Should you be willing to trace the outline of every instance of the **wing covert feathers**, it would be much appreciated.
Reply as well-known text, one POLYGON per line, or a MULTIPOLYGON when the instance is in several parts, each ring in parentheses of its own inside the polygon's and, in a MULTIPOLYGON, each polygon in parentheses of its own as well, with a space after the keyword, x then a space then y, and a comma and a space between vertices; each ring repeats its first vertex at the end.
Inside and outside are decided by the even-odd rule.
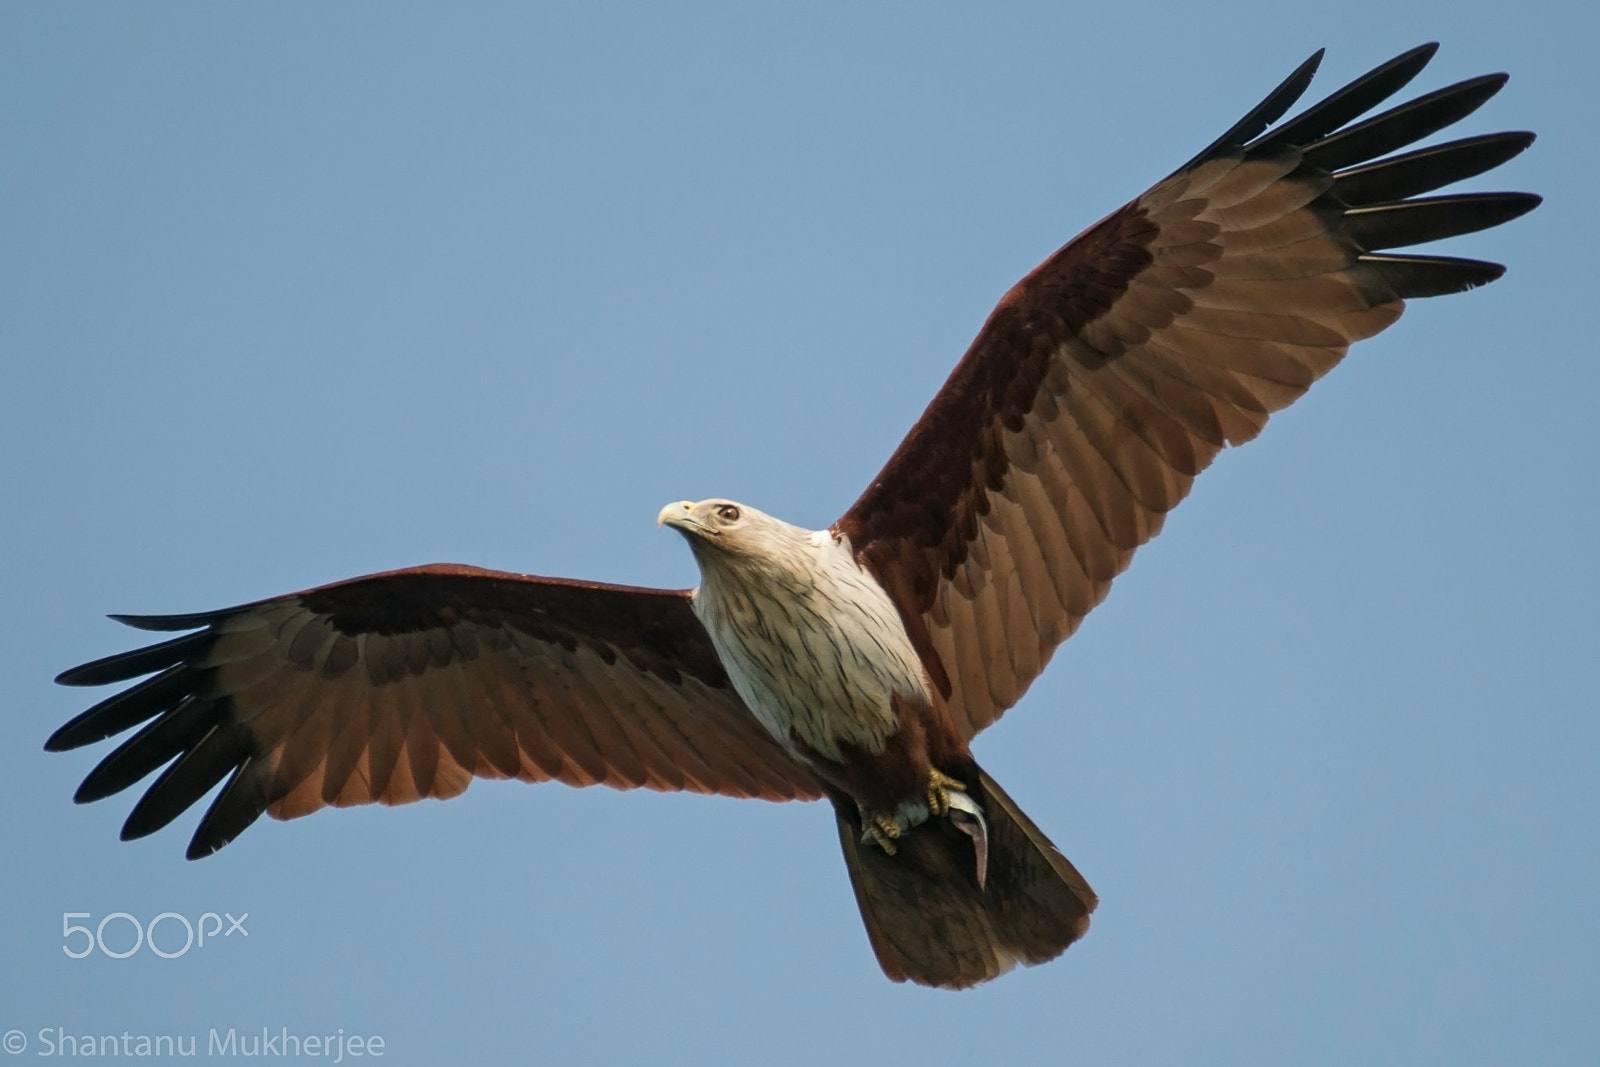
POLYGON ((1428 44, 1399 56, 1269 131, 1306 88, 1322 53, 1312 57, 1233 128, 1175 173, 1056 252, 1004 296, 950 377, 878 476, 835 526, 893 596, 960 730, 969 738, 1014 704, 1050 658, 1221 449, 1245 442, 1343 357, 1350 343, 1377 333, 1399 318, 1405 299, 1454 293, 1492 281, 1504 268, 1484 261, 1393 251, 1498 225, 1532 209, 1540 198, 1519 192, 1425 195, 1504 163, 1532 143, 1533 134, 1510 131, 1419 148, 1411 146, 1476 110, 1506 83, 1502 74, 1469 79, 1361 119, 1416 77, 1438 47, 1428 44))
POLYGON ((152 676, 99 703, 58 730, 45 745, 52 752, 81 747, 144 724, 90 772, 75 797, 81 803, 109 796, 162 769, 128 817, 121 836, 129 840, 161 829, 226 778, 188 847, 190 859, 215 852, 264 813, 293 818, 329 805, 393 804, 458 795, 476 777, 681 790, 777 800, 817 798, 816 780, 767 736, 734 693, 684 593, 537 578, 454 566, 435 566, 371 576, 209 614, 121 619, 147 630, 201 630, 66 671, 57 680, 68 685, 102 685, 152 676))

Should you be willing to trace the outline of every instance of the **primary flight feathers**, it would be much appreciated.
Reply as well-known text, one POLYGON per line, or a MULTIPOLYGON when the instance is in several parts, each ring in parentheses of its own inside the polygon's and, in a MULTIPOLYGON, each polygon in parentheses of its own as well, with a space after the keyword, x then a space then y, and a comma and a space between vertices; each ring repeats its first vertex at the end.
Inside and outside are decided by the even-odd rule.
POLYGON ((437 565, 378 575, 196 616, 117 617, 137 629, 196 632, 64 672, 63 685, 105 685, 153 675, 82 713, 48 739, 50 751, 73 749, 140 727, 88 775, 75 799, 96 801, 162 770, 125 822, 124 839, 154 833, 226 779, 189 844, 191 859, 223 847, 263 812, 289 819, 323 807, 455 796, 477 777, 691 791, 778 800, 832 797, 873 946, 891 976, 960 986, 1057 953, 1084 930, 1095 898, 1081 878, 965 754, 965 742, 1011 707, 1221 449, 1247 441, 1345 355, 1349 344, 1393 324, 1407 299, 1462 291, 1498 278, 1504 268, 1478 260, 1391 251, 1501 224, 1539 204, 1525 193, 1425 195, 1503 164, 1534 141, 1523 131, 1478 136, 1401 152, 1479 108, 1506 83, 1504 74, 1466 80, 1363 119, 1426 66, 1435 44, 1405 53, 1274 128, 1310 82, 1320 51, 1229 131, 1177 171, 1067 244, 1005 294, 954 371, 878 476, 828 533, 888 594, 926 675, 925 712, 952 729, 958 766, 943 769, 988 806, 992 883, 985 896, 983 826, 951 834, 927 863, 959 871, 950 848, 978 848, 977 872, 943 897, 905 881, 890 829, 933 843, 935 831, 887 825, 832 764, 758 722, 686 591, 646 590, 437 565), (1014 892, 1035 901, 1029 933, 996 910, 931 956, 918 918, 884 903, 909 901, 944 922, 1014 892), (1044 858, 1010 865, 1006 847, 1044 858))

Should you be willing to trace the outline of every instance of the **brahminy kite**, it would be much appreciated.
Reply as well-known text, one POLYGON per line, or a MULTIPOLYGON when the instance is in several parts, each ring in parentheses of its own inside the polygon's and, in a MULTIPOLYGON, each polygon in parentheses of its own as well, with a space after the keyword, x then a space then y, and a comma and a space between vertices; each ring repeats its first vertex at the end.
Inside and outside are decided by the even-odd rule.
POLYGON ((826 531, 803 530, 731 500, 669 503, 657 517, 685 537, 702 574, 695 590, 651 590, 437 564, 370 576, 227 609, 186 615, 112 617, 141 630, 194 632, 65 671, 58 682, 89 687, 150 676, 72 719, 46 742, 48 751, 70 750, 140 727, 86 777, 74 799, 98 801, 160 770, 122 827, 123 840, 153 834, 225 779, 187 848, 191 860, 223 848, 264 812, 285 820, 325 807, 455 797, 475 776, 830 802, 862 917, 879 962, 891 979, 962 988, 1056 956, 1085 933, 1097 898, 1083 877, 973 759, 968 742, 1013 705, 1220 450, 1246 441, 1344 357, 1349 344, 1393 324, 1407 299, 1459 292, 1499 278, 1504 268, 1484 261, 1390 251, 1497 225, 1533 209, 1540 198, 1519 192, 1424 195, 1507 162, 1535 139, 1512 131, 1409 148, 1479 108, 1506 83, 1501 73, 1470 79, 1361 119, 1409 82, 1436 52, 1431 43, 1388 62, 1274 128, 1309 83, 1322 55, 1312 56, 1248 114, 1178 170, 1071 241, 1006 293, 940 391, 863 495, 826 531))

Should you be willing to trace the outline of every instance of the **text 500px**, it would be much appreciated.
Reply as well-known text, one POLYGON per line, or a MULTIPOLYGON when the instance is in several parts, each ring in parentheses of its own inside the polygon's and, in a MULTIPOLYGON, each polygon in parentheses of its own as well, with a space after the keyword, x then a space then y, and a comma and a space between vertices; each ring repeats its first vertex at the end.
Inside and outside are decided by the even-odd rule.
POLYGON ((246 912, 236 918, 229 913, 205 912, 194 922, 177 912, 163 912, 144 924, 127 912, 114 912, 105 916, 93 927, 75 924, 74 919, 93 920, 92 913, 63 913, 63 951, 69 958, 80 959, 88 956, 97 948, 106 956, 116 959, 128 958, 146 946, 159 957, 170 959, 181 957, 195 947, 205 948, 208 940, 239 934, 248 937, 244 924, 250 913, 246 912), (111 943, 107 941, 108 927, 111 943), (158 944, 158 927, 161 932, 158 944))

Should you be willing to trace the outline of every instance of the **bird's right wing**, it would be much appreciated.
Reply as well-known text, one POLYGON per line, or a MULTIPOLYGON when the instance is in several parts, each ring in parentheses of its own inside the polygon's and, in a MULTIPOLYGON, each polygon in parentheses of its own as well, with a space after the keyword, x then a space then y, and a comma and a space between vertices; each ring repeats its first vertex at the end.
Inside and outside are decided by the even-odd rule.
POLYGON ((394 804, 461 794, 473 776, 688 791, 777 800, 818 798, 817 780, 766 734, 735 693, 684 591, 648 590, 439 565, 360 578, 249 605, 192 616, 116 617, 140 629, 197 632, 65 671, 57 680, 66 685, 99 685, 150 677, 91 708, 58 730, 45 745, 52 752, 76 748, 146 724, 91 771, 75 796, 82 803, 112 795, 167 765, 134 808, 122 831, 125 841, 159 830, 226 777, 227 781, 193 835, 187 854, 194 859, 223 847, 261 815, 292 819, 327 805, 394 804))
POLYGON ((1422 69, 1437 47, 1429 44, 1395 58, 1270 131, 1309 83, 1320 52, 1193 161, 1059 250, 1005 295, 939 393, 876 478, 834 528, 891 594, 961 733, 970 738, 1012 705, 1191 487, 1192 480, 1225 447, 1249 440, 1344 356, 1349 343, 1379 332, 1400 316, 1404 299, 1461 291, 1497 278, 1503 269, 1487 262, 1387 251, 1491 227, 1532 209, 1539 197, 1515 192, 1420 196, 1485 171, 1521 152, 1534 135, 1515 131, 1465 139, 1383 158, 1461 119, 1500 89, 1504 74, 1461 82, 1357 122, 1422 69))

